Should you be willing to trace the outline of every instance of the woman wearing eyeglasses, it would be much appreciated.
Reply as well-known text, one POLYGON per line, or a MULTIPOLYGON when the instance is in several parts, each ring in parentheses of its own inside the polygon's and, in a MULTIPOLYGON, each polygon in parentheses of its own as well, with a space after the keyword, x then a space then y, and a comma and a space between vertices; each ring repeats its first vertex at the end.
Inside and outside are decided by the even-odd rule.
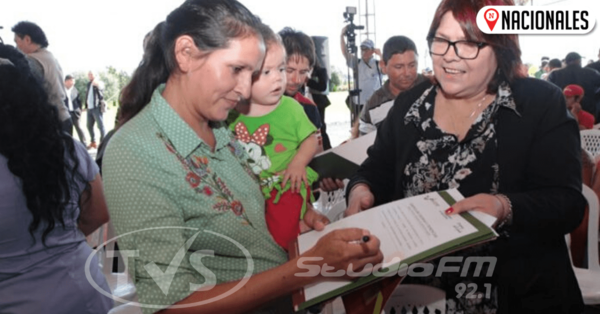
POLYGON ((428 36, 434 72, 435 83, 426 82, 399 96, 379 130, 374 144, 369 150, 369 156, 348 186, 348 215, 374 206, 410 196, 457 187, 466 198, 447 210, 449 216, 474 209, 497 217, 496 228, 501 235, 498 240, 456 253, 461 256, 481 256, 497 258, 490 277, 486 277, 486 268, 477 276, 472 268, 466 277, 446 272, 437 278, 408 278, 403 281, 432 285, 446 291, 447 307, 465 313, 580 313, 583 308, 581 295, 569 261, 564 235, 577 227, 583 216, 585 202, 581 194, 581 157, 577 123, 569 116, 560 90, 544 81, 526 78, 519 72, 521 53, 517 35, 487 35, 479 30, 474 19, 483 6, 513 4, 511 0, 443 0, 436 11, 428 36))

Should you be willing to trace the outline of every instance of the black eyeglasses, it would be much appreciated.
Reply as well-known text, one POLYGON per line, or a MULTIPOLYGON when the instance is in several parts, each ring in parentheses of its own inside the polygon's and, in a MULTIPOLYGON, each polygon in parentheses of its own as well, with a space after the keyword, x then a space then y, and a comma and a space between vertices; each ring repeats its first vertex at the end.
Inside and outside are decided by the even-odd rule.
POLYGON ((459 58, 467 60, 471 60, 477 58, 478 55, 481 48, 486 46, 489 44, 482 42, 477 42, 466 40, 461 40, 453 42, 442 38, 436 37, 429 37, 428 40, 429 45, 430 53, 434 55, 442 56, 446 54, 452 45, 456 54, 459 58))

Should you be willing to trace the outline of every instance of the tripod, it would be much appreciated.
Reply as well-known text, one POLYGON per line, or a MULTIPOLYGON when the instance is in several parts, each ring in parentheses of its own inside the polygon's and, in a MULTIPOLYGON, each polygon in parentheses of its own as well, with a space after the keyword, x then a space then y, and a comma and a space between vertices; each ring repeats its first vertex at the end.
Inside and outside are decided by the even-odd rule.
MULTIPOLYGON (((364 26, 358 26, 353 23, 354 14, 356 13, 355 8, 347 7, 347 11, 344 13, 344 17, 349 24, 346 28, 345 35, 347 39, 346 44, 346 52, 351 60, 356 60, 356 64, 353 64, 353 84, 348 83, 349 96, 348 97, 348 102, 351 112, 351 126, 360 114, 362 107, 360 96, 359 76, 358 75, 358 63, 357 48, 355 40, 356 35, 355 30, 359 30, 364 29, 364 26)), ((348 67, 348 77, 350 77, 350 67, 348 67)))

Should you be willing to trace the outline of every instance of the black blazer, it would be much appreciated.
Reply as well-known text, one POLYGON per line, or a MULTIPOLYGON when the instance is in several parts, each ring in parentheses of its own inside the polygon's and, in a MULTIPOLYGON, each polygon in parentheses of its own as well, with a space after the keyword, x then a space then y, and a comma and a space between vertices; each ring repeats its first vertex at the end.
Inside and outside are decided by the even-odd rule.
POLYGON ((82 104, 80 99, 78 90, 77 90, 74 85, 71 91, 71 97, 74 111, 81 111, 82 107, 82 104))
MULTIPOLYGON (((80 114, 82 107, 82 105, 77 88, 74 85, 71 90, 71 98, 74 112, 79 112, 80 114)), ((68 98, 65 98, 64 102, 66 107, 69 108, 68 103, 68 98)))
POLYGON ((585 68, 593 69, 600 72, 600 60, 595 62, 594 62, 585 66, 585 68))
MULTIPOLYGON (((585 201, 581 193, 582 179, 580 137, 577 122, 568 114, 562 92, 555 86, 540 79, 518 79, 511 87, 519 115, 507 108, 500 106, 496 125, 498 145, 498 161, 500 169, 500 192, 508 196, 513 206, 513 223, 509 230, 510 237, 501 237, 491 243, 493 253, 498 259, 494 276, 498 282, 500 313, 580 313, 583 307, 582 297, 569 260, 564 236, 579 225, 583 217, 585 201)), ((357 183, 367 183, 374 195, 376 205, 403 198, 401 186, 403 172, 408 158, 420 135, 413 123, 405 124, 403 119, 409 108, 431 84, 427 81, 398 96, 386 119, 380 124, 374 145, 369 148, 367 158, 349 184, 347 192, 357 183)))

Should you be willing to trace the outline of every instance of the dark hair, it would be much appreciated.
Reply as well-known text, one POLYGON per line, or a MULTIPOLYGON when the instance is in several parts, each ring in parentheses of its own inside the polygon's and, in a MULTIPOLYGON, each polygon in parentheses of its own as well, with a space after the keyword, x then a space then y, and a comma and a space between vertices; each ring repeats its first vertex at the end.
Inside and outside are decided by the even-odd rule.
POLYGON ((581 64, 581 56, 576 52, 571 52, 567 54, 565 58, 565 61, 567 65, 574 64, 581 64))
POLYGON ((24 38, 27 34, 31 39, 31 41, 39 45, 43 48, 48 47, 49 43, 43 30, 36 24, 31 22, 25 21, 21 21, 12 27, 12 31, 16 34, 21 38, 24 38))
POLYGON ((393 36, 386 41, 383 47, 383 61, 386 63, 391 59, 394 54, 402 54, 408 50, 414 51, 415 55, 418 55, 417 49, 415 43, 409 38, 405 36, 393 36))
POLYGON ((548 63, 548 66, 551 68, 560 68, 562 67, 562 63, 560 59, 554 58, 555 59, 551 59, 548 63))
POLYGON ((269 44, 280 44, 283 46, 282 38, 276 33, 267 25, 261 22, 257 27, 258 32, 260 33, 264 41, 267 48, 268 49, 269 44))
POLYGON ((289 27, 286 27, 278 33, 281 36, 288 58, 293 57, 293 55, 297 55, 301 56, 306 57, 309 62, 310 67, 314 67, 316 60, 316 55, 314 42, 312 40, 309 36, 300 31, 297 31, 289 27))
POLYGON ((231 39, 254 35, 259 35, 257 30, 258 20, 247 8, 235 0, 188 0, 168 15, 166 21, 160 23, 156 26, 147 40, 143 58, 140 64, 133 74, 131 81, 123 90, 120 98, 121 106, 119 121, 121 126, 142 110, 150 101, 153 92, 161 83, 165 83, 170 75, 177 67, 174 51, 176 39, 183 35, 187 35, 193 38, 195 45, 204 52, 210 52, 227 47, 231 39))
POLYGON ((487 93, 496 93, 500 84, 504 81, 511 83, 516 79, 525 76, 520 70, 522 64, 521 57, 521 52, 518 40, 518 35, 492 35, 483 33, 477 26, 476 21, 476 17, 479 10, 485 6, 504 5, 514 5, 513 0, 442 0, 436 11, 427 36, 429 40, 434 37, 440 25, 442 18, 447 12, 451 12, 461 27, 467 40, 479 42, 484 42, 490 45, 494 52, 498 67, 498 71, 487 86, 487 93))
MULTIPOLYGON (((0 64, 0 153, 7 158, 7 165, 12 174, 20 179, 27 206, 33 217, 29 230, 31 236, 43 220, 46 224, 42 236, 42 244, 58 222, 65 227, 64 216, 67 205, 72 201, 71 188, 82 182, 89 191, 89 184, 78 171, 79 163, 72 138, 62 131, 56 107, 51 105, 41 82, 32 74, 25 56, 11 46, 0 44, 0 58, 8 59, 12 64, 0 64)), ((78 203, 80 195, 76 195, 78 203)))

